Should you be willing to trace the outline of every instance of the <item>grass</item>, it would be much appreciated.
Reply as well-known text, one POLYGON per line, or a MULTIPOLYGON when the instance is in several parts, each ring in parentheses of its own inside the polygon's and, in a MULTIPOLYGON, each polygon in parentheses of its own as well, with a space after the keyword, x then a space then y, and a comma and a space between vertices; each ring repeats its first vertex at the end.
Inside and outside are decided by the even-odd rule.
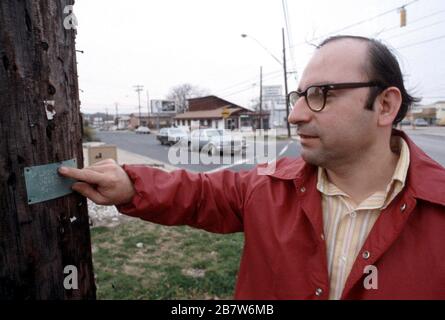
POLYGON ((221 235, 213 234, 183 226, 179 227, 165 227, 142 221, 134 220, 113 228, 99 227, 92 229, 93 258, 96 277, 97 293, 98 299, 232 299, 243 243, 243 234, 221 235), (137 243, 142 243, 143 247, 138 247, 137 243))

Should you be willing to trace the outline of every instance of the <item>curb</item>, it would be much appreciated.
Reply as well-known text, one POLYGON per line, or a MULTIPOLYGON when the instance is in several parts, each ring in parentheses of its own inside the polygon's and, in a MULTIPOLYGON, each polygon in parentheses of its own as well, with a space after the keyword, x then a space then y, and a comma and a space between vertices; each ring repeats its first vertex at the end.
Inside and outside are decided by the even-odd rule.
MULTIPOLYGON (((165 171, 170 172, 180 168, 168 164, 161 161, 137 154, 123 149, 117 148, 117 162, 121 165, 125 164, 132 165, 145 165, 158 168, 165 171)), ((88 167, 88 149, 84 147, 83 149, 84 167, 88 167)))

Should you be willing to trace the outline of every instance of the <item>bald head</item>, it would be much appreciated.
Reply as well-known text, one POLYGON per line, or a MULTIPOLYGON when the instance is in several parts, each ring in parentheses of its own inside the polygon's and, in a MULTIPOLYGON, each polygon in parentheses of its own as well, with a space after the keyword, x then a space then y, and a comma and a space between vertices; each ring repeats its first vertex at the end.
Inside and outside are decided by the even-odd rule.
MULTIPOLYGON (((362 68, 362 73, 368 80, 378 82, 384 87, 395 87, 400 90, 402 97, 402 103, 398 114, 394 121, 394 125, 400 122, 405 116, 409 107, 413 103, 421 100, 412 96, 407 91, 404 84, 403 78, 399 64, 395 56, 386 45, 375 39, 357 36, 340 35, 325 39, 319 46, 314 56, 318 53, 323 52, 334 56, 330 62, 335 64, 334 59, 344 67, 343 71, 340 71, 340 65, 336 68, 336 72, 351 72, 358 68, 362 68), (342 54, 346 59, 341 59, 342 54), (349 65, 346 61, 350 58, 349 65), (325 49, 331 49, 327 53, 325 49)), ((367 108, 372 108, 372 100, 376 97, 371 94, 368 100, 367 108)))
POLYGON ((304 90, 307 86, 317 84, 349 82, 361 82, 370 81, 369 62, 369 45, 367 41, 345 38, 323 44, 325 45, 318 47, 302 75, 302 83, 300 83, 300 89, 304 90))

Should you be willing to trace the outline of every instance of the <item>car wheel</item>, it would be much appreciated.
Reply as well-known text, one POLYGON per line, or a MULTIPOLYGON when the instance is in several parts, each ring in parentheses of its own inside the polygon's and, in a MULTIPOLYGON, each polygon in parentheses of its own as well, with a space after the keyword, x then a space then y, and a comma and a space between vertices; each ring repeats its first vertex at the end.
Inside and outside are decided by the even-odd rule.
POLYGON ((209 150, 209 155, 211 156, 215 156, 217 153, 218 152, 216 146, 212 145, 210 145, 209 150))

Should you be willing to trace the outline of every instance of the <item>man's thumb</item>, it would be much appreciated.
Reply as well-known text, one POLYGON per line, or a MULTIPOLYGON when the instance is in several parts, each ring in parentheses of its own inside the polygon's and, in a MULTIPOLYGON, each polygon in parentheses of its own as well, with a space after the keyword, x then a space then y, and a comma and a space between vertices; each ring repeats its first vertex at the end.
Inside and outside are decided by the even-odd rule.
POLYGON ((84 182, 78 182, 73 184, 72 189, 77 192, 88 198, 94 202, 99 205, 108 205, 110 204, 108 199, 107 199, 89 184, 84 182))

